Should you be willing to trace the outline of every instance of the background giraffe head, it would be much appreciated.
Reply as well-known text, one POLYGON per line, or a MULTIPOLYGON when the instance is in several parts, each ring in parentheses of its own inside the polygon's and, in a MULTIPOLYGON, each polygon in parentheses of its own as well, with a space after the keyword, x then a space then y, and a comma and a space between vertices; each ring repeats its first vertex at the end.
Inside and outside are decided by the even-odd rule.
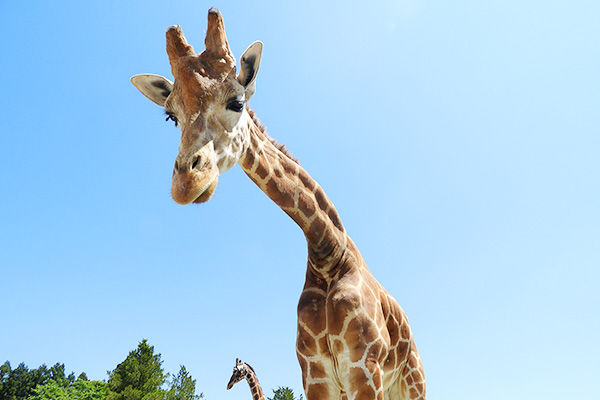
POLYGON ((234 366, 232 375, 227 386, 227 390, 231 389, 234 385, 245 378, 248 372, 248 368, 247 364, 243 363, 240 359, 236 359, 236 365, 234 366))
POLYGON ((244 128, 246 119, 250 118, 245 105, 255 92, 255 81, 261 59, 262 42, 254 42, 242 55, 240 72, 236 76, 236 63, 227 41, 223 19, 219 11, 213 8, 208 11, 208 24, 205 41, 206 49, 197 55, 186 40, 182 30, 179 26, 170 27, 166 33, 167 51, 175 82, 161 76, 150 74, 135 75, 131 80, 135 87, 150 100, 164 108, 168 119, 172 119, 182 132, 179 150, 174 167, 171 193, 174 200, 179 204, 200 203, 209 200, 216 189, 219 174, 229 169, 236 163, 247 146, 248 135, 244 128))

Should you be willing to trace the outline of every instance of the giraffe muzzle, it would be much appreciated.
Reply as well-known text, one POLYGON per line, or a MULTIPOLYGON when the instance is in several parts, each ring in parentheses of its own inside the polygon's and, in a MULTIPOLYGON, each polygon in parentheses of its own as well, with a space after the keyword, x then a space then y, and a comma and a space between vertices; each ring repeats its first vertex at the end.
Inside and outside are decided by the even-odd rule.
POLYGON ((213 144, 210 142, 198 151, 190 156, 184 157, 179 156, 176 161, 173 174, 171 192, 173 200, 179 204, 184 205, 192 203, 202 203, 208 201, 213 195, 216 189, 218 181, 219 171, 216 160, 213 144))

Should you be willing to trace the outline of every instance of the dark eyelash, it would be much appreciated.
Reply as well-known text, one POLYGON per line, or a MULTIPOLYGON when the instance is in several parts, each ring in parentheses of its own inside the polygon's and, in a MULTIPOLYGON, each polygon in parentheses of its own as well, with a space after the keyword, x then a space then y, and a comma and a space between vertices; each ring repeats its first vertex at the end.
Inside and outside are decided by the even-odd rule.
POLYGON ((172 120, 177 128, 178 124, 178 120, 174 114, 167 112, 165 112, 166 116, 167 114, 166 121, 172 120))

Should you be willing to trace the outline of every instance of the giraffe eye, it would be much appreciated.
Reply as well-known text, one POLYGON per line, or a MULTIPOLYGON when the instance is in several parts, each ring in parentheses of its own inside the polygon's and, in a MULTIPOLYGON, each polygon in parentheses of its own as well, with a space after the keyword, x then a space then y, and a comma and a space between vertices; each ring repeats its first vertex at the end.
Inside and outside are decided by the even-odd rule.
POLYGON ((166 121, 172 120, 177 128, 178 125, 178 120, 173 114, 167 113, 166 121))
POLYGON ((243 110, 244 106, 244 102, 237 100, 233 100, 228 103, 226 107, 229 110, 236 112, 240 112, 243 110))

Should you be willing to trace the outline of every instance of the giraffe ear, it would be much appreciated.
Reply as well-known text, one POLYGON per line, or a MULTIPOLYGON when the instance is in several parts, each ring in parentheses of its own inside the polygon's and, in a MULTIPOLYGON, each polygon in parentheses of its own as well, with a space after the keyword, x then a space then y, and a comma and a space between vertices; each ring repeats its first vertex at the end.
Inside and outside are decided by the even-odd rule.
POLYGON ((160 106, 164 106, 165 101, 171 92, 173 87, 172 82, 162 76, 151 74, 140 74, 132 77, 131 82, 142 94, 152 101, 160 106))
POLYGON ((246 91, 245 96, 246 100, 250 99, 253 95, 255 91, 255 81, 258 71, 260 63, 263 45, 261 41, 256 41, 248 47, 241 57, 241 69, 237 79, 241 85, 245 87, 246 91))

